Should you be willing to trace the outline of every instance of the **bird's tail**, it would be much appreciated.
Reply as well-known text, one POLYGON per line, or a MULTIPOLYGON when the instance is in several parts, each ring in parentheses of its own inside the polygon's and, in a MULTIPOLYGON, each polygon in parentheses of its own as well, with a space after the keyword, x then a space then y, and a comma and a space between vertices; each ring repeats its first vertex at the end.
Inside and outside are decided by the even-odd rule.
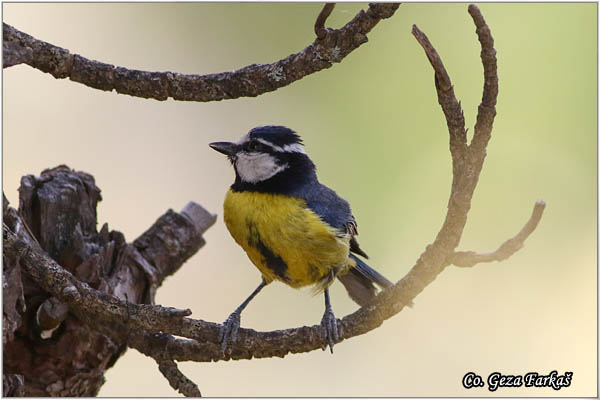
POLYGON ((361 306, 363 306, 369 302, 375 297, 377 290, 374 284, 376 284, 381 288, 385 288, 393 285, 393 283, 365 263, 353 254, 349 256, 356 262, 356 266, 343 275, 338 275, 338 279, 343 284, 352 300, 361 306))

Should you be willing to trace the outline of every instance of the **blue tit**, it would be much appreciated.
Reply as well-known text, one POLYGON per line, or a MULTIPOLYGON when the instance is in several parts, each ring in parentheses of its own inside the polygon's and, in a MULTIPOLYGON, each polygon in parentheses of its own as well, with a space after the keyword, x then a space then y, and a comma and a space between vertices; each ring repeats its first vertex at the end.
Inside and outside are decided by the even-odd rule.
POLYGON ((368 258, 357 242, 357 224, 347 201, 338 196, 336 192, 318 182, 315 166, 306 153, 301 138, 291 129, 281 126, 265 126, 252 129, 237 142, 220 142, 210 143, 211 148, 226 155, 235 168, 235 181, 227 193, 224 203, 224 221, 232 237, 244 250, 252 262, 262 274, 262 281, 254 291, 225 321, 220 332, 221 350, 226 351, 229 342, 235 342, 242 311, 248 304, 265 286, 274 281, 280 281, 294 288, 313 286, 316 293, 323 292, 325 300, 325 312, 321 321, 322 333, 331 350, 335 342, 339 340, 337 322, 331 306, 328 288, 337 277, 353 300, 361 306, 366 304, 374 298, 377 292, 375 284, 382 288, 390 286, 391 282, 360 259, 357 255, 368 258))

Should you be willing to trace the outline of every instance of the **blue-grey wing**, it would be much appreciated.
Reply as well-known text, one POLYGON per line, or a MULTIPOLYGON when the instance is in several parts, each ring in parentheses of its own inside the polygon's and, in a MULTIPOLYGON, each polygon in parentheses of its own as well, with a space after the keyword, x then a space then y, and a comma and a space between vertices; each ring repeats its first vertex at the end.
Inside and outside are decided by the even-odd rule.
POLYGON ((367 254, 360 248, 355 238, 358 234, 357 223, 351 211, 349 203, 345 200, 337 195, 335 191, 319 183, 314 183, 306 187, 294 195, 303 198, 306 202, 308 207, 320 217, 324 221, 331 226, 339 230, 342 235, 350 234, 350 251, 366 258, 368 258, 367 254))

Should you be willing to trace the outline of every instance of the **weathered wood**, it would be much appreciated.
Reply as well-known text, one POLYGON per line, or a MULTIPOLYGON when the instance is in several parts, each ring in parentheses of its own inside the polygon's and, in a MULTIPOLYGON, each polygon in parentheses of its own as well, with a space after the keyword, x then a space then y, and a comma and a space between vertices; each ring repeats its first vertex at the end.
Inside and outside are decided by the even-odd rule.
MULTIPOLYGON (((214 217, 196 204, 188 205, 194 212, 179 214, 169 210, 132 244, 128 244, 121 232, 109 230, 106 224, 97 232, 96 207, 101 198, 100 191, 91 175, 60 166, 45 171, 38 177, 28 175, 22 178, 19 194, 20 202, 18 212, 4 202, 4 222, 12 232, 20 232, 22 237, 29 237, 29 244, 40 247, 53 259, 79 279, 98 291, 135 303, 153 303, 156 290, 167 275, 172 274, 205 243, 202 234, 214 221, 214 217)), ((21 271, 19 261, 23 255, 5 247, 3 262, 4 288, 3 332, 4 350, 4 375, 3 386, 5 395, 44 396, 95 396, 103 383, 105 371, 122 355, 126 348, 125 342, 102 334, 69 312, 66 305, 46 292, 21 271)))

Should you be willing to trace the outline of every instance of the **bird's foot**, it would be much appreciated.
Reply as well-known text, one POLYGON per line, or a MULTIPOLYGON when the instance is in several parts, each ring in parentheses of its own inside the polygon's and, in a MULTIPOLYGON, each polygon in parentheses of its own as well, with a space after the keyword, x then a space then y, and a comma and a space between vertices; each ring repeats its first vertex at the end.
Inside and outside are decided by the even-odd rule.
POLYGON ((237 333, 240 326, 241 318, 241 313, 236 310, 225 320, 221 327, 219 334, 219 340, 221 344, 221 350, 224 355, 229 348, 229 341, 232 345, 237 339, 237 333))
POLYGON ((333 353, 333 349, 334 343, 339 340, 339 335, 338 331, 337 320, 330 306, 325 311, 325 312, 321 321, 321 330, 323 337, 327 340, 327 344, 322 345, 322 350, 325 350, 328 344, 330 349, 331 353, 333 353))

